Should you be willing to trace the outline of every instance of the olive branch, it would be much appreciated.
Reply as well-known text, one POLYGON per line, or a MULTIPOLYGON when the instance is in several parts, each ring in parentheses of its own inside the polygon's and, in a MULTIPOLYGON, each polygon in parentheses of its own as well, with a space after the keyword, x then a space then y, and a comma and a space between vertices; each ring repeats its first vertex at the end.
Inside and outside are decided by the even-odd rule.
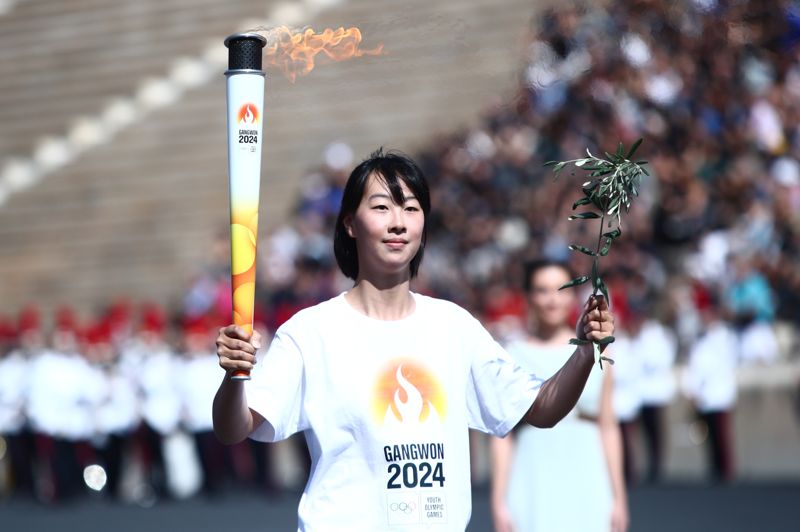
MULTIPOLYGON (((596 157, 587 149, 587 158, 564 161, 548 161, 545 166, 553 166, 554 178, 558 179, 562 170, 570 164, 588 173, 588 180, 580 187, 584 195, 573 204, 572 211, 582 206, 587 206, 590 210, 570 215, 568 220, 586 220, 599 219, 600 223, 597 244, 594 250, 575 244, 570 244, 569 249, 592 257, 592 265, 591 274, 580 276, 561 286, 559 290, 578 286, 591 281, 593 286, 592 296, 596 296, 599 290, 609 302, 607 287, 599 273, 599 259, 607 256, 615 240, 621 236, 622 210, 629 211, 632 198, 637 197, 643 175, 650 175, 644 167, 647 161, 632 161, 633 156, 644 139, 639 138, 626 153, 621 141, 614 155, 604 151, 605 158, 596 157)), ((615 337, 611 336, 596 342, 598 346, 604 346, 613 342, 615 337)), ((584 345, 592 342, 574 338, 569 343, 575 345, 584 345)), ((613 365, 613 360, 600 355, 599 363, 601 368, 604 359, 613 365)))

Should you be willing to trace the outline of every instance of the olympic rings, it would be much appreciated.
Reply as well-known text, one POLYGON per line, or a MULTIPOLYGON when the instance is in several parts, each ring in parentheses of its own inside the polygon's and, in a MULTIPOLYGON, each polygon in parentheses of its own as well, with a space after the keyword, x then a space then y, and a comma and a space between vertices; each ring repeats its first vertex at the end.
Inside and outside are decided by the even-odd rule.
POLYGON ((416 508, 416 503, 412 502, 409 503, 403 502, 399 503, 394 503, 390 504, 390 510, 395 511, 400 511, 406 514, 412 513, 416 508))

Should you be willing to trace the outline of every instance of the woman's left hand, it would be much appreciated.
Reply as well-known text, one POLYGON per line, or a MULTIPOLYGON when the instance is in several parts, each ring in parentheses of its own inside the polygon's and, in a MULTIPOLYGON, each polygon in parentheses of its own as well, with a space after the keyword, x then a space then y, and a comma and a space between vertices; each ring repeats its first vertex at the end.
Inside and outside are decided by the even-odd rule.
POLYGON ((612 507, 611 518, 611 523, 610 532, 626 532, 629 524, 629 518, 627 504, 622 501, 615 500, 612 507))
POLYGON ((576 327, 576 332, 579 339, 587 340, 593 342, 597 342, 603 339, 614 335, 615 328, 614 323, 614 317, 609 310, 608 303, 605 297, 601 295, 591 296, 585 305, 581 316, 576 327))

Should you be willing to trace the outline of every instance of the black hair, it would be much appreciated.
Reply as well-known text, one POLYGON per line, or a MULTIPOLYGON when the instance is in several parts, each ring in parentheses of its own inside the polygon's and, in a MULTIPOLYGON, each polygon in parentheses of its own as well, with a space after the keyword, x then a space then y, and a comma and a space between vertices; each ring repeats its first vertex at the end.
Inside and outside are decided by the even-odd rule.
POLYGON ((344 221, 346 217, 355 213, 362 199, 369 177, 373 174, 385 183, 394 203, 401 205, 405 202, 401 185, 401 181, 407 186, 419 203, 425 218, 420 248, 410 263, 410 274, 412 278, 416 276, 423 256, 427 235, 427 220, 430 209, 430 196, 428 183, 418 165, 406 155, 394 150, 385 152, 381 147, 353 169, 348 179, 343 192, 342 200, 334 231, 334 253, 338 266, 344 275, 355 280, 359 272, 358 257, 355 239, 348 234, 344 221))
POLYGON ((535 274, 544 268, 553 267, 559 268, 566 272, 571 279, 575 277, 575 275, 570 266, 566 263, 561 261, 550 259, 539 259, 528 262, 524 265, 524 273, 523 284, 525 293, 529 293, 532 290, 533 286, 532 280, 535 274))

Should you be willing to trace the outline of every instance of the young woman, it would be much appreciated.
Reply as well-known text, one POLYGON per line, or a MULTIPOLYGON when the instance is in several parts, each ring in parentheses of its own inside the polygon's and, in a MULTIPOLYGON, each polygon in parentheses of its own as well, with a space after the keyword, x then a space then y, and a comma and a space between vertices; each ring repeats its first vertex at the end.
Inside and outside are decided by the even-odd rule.
MULTIPOLYGON (((214 425, 217 436, 228 444, 248 438, 274 442, 303 430, 312 458, 311 472, 299 506, 299 531, 465 530, 471 510, 468 427, 503 436, 521 420, 539 427, 552 426, 572 409, 595 363, 592 346, 577 348, 562 370, 545 382, 516 365, 473 316, 454 304, 410 292, 409 283, 418 271, 424 250, 430 203, 428 186, 418 166, 401 154, 377 152, 354 169, 346 184, 334 237, 334 252, 342 272, 356 282, 351 290, 297 314, 278 329, 266 355, 255 356, 261 340, 232 325, 221 329, 217 341, 219 361, 228 374, 237 369, 252 370, 252 380, 244 382, 224 378, 214 401, 214 425)), ((587 301, 576 329, 580 337, 595 341, 613 334, 613 320, 603 299, 587 301)))
MULTIPOLYGON (((555 530, 566 532, 623 532, 627 529, 628 514, 624 481, 621 438, 612 402, 613 387, 611 365, 605 365, 602 371, 597 365, 591 370, 586 385, 575 406, 557 427, 547 431, 524 425, 504 439, 492 438, 492 488, 491 501, 496 532, 547 532, 555 530)), ((508 352, 519 365, 543 378, 560 373, 560 368, 572 358, 568 341, 574 334, 568 320, 575 305, 574 292, 558 290, 573 277, 565 266, 555 262, 541 261, 527 266, 525 280, 530 318, 530 328, 527 339, 509 344, 508 352)))

